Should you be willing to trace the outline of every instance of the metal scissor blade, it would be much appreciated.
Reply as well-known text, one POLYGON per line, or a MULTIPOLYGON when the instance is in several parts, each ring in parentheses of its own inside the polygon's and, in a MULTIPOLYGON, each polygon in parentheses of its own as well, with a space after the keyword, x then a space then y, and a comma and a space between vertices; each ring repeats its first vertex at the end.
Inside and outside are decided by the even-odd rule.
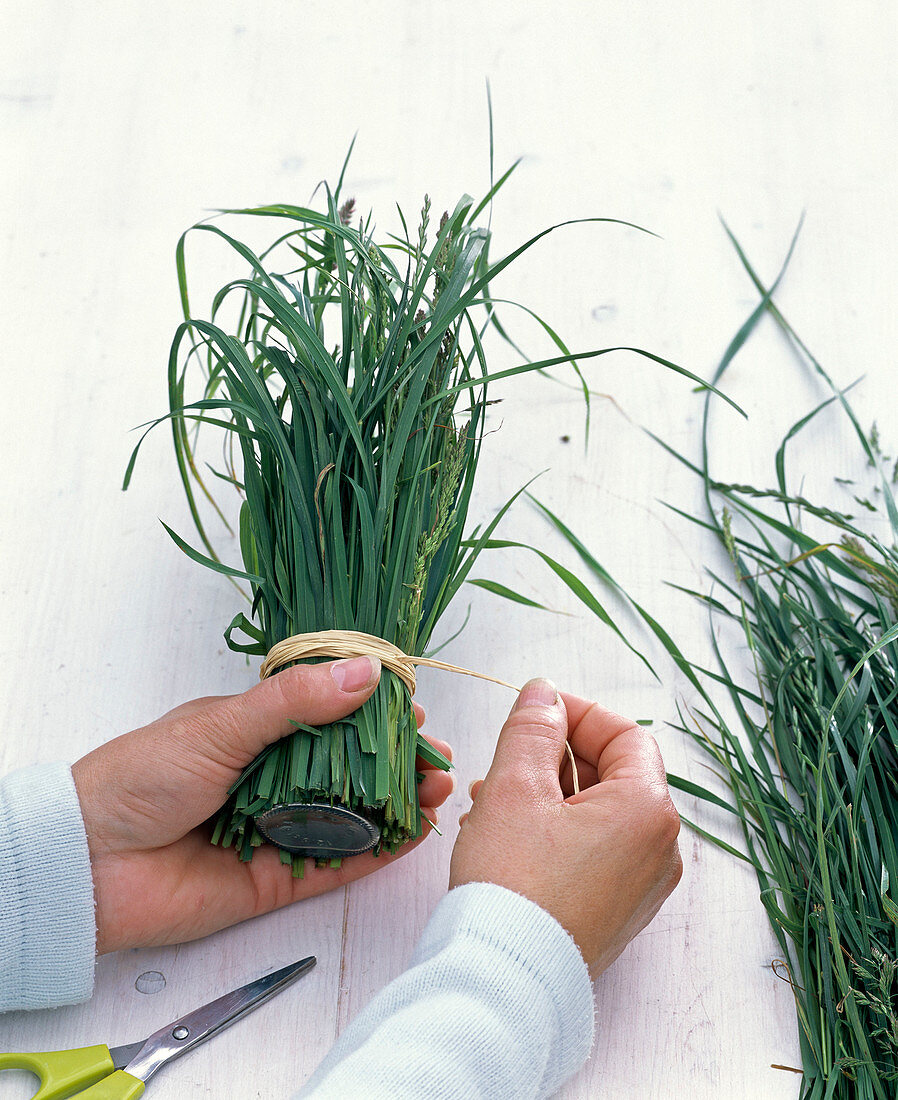
POLYGON ((145 1045, 146 1041, 139 1041, 130 1044, 109 1048, 111 1058, 116 1070, 124 1069, 145 1045))
POLYGON ((164 1064, 197 1046, 229 1026, 301 977, 315 966, 316 958, 311 956, 258 979, 220 997, 187 1014, 151 1035, 143 1043, 115 1049, 111 1052, 115 1062, 117 1054, 128 1054, 137 1049, 126 1065, 127 1072, 145 1082, 164 1064))

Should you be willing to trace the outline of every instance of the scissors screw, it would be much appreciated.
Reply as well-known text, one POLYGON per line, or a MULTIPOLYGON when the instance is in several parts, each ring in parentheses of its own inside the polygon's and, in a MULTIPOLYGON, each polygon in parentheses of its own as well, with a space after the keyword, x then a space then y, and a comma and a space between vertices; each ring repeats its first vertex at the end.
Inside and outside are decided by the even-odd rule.
POLYGON ((190 1033, 188 1028, 182 1025, 175 1028, 172 1033, 173 1037, 178 1040, 183 1040, 187 1038, 190 1033))

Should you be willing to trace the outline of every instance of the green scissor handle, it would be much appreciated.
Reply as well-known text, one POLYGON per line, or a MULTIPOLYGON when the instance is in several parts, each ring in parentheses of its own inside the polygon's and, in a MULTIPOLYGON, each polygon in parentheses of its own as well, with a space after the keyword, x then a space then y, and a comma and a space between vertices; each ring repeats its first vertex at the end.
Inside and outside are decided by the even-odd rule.
POLYGON ((61 1100, 113 1073, 115 1069, 108 1045, 100 1045, 67 1050, 33 1053, 0 1053, 0 1069, 23 1069, 33 1072, 40 1078, 41 1085, 32 1100, 61 1100))
POLYGON ((145 1083, 123 1070, 119 1070, 99 1081, 78 1094, 78 1100, 85 1098, 92 1100, 131 1100, 142 1095, 145 1089, 145 1083))

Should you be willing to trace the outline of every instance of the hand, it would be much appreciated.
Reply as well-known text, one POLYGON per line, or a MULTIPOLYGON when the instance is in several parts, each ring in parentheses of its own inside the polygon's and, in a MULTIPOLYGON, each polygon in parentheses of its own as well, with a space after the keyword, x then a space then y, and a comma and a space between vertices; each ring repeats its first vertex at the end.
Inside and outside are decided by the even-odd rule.
POLYGON ((680 821, 669 794, 662 760, 654 740, 634 723, 585 700, 559 693, 547 680, 533 680, 524 687, 500 734, 492 765, 485 779, 472 785, 473 808, 464 818, 451 860, 449 888, 469 882, 493 882, 525 896, 549 912, 570 932, 595 975, 605 969, 649 922, 679 881, 683 868, 676 843, 680 821), (581 790, 574 795, 565 739, 572 746, 581 790))
MULTIPOLYGON (((381 673, 377 658, 363 658, 290 668, 238 695, 201 699, 182 705, 151 724, 101 746, 74 764, 73 771, 87 832, 95 891, 99 953, 130 947, 183 942, 349 882, 393 861, 420 841, 407 843, 394 855, 369 853, 345 859, 339 869, 307 865, 304 879, 294 879, 273 846, 258 847, 251 862, 241 863, 233 850, 211 845, 204 823, 225 802, 227 790, 264 747, 292 731, 292 721, 319 725, 348 716, 372 694, 381 673)), ((424 814, 431 819, 454 787, 454 778, 418 760, 418 770, 425 774, 418 791, 424 814)), ((434 739, 434 746, 449 756, 449 746, 434 739)), ((424 713, 416 706, 419 725, 424 713)))

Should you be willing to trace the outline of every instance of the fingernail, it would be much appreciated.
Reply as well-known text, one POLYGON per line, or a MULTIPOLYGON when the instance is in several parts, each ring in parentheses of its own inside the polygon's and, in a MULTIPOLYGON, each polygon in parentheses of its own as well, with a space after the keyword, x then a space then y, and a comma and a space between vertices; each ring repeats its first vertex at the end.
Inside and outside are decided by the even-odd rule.
POLYGON ((381 669, 381 661, 375 657, 367 655, 333 662, 331 666, 331 674, 339 689, 346 693, 358 692, 370 685, 378 679, 381 669))
POLYGON ((556 687, 551 681, 541 678, 531 680, 524 685, 515 704, 514 709, 530 706, 554 706, 558 700, 558 693, 556 687))

